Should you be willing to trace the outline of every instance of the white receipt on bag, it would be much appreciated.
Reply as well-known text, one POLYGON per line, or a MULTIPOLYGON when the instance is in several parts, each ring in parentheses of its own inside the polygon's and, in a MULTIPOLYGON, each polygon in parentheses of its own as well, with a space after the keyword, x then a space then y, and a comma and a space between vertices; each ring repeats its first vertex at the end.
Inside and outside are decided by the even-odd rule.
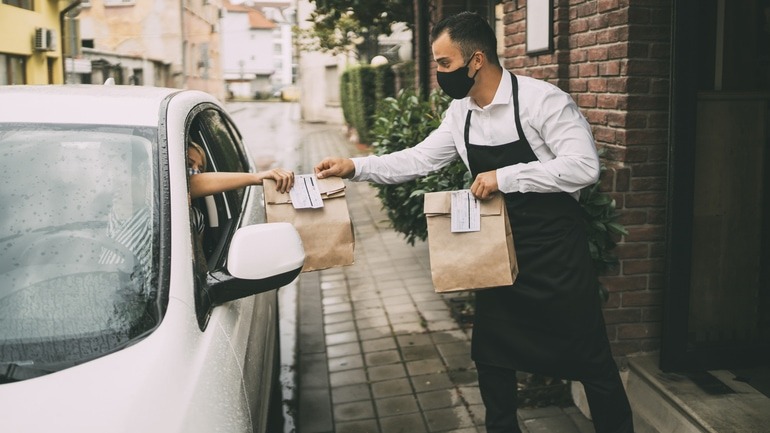
POLYGON ((318 180, 315 175, 311 174, 305 175, 296 175, 294 184, 289 193, 293 207, 296 209, 313 208, 322 208, 324 205, 319 189, 318 180))
POLYGON ((461 190, 457 191, 453 191, 451 195, 451 232, 469 232, 480 231, 480 206, 478 200, 471 194, 470 190, 461 190))

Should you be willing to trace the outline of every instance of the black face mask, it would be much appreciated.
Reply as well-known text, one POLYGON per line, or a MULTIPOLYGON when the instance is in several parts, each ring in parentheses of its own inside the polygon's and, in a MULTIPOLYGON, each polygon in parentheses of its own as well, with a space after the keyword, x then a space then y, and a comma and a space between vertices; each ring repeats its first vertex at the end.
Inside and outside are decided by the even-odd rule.
POLYGON ((469 70, 468 66, 473 58, 472 55, 468 62, 463 66, 451 72, 437 72, 436 75, 437 81, 442 90, 448 95, 454 99, 462 99, 466 97, 475 82, 475 77, 479 71, 478 69, 471 78, 468 75, 469 70))

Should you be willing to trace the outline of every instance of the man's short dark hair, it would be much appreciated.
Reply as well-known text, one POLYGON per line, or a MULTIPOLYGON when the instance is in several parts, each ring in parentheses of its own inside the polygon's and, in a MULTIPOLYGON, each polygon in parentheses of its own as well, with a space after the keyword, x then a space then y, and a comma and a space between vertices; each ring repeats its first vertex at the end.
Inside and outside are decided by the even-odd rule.
POLYGON ((463 57, 467 61, 475 52, 483 51, 491 64, 499 65, 499 60, 497 54, 497 41, 494 29, 490 26, 488 22, 477 13, 466 11, 444 18, 435 25, 431 33, 431 38, 432 42, 439 38, 445 31, 449 36, 453 43, 457 44, 463 57))

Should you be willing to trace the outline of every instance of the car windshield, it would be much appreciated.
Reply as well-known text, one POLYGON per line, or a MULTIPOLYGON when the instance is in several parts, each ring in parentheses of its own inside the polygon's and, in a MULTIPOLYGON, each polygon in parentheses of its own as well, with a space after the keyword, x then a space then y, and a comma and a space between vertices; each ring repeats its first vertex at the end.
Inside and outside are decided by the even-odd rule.
POLYGON ((157 177, 153 159, 157 130, 149 128, 76 125, 0 124, 0 171, 4 178, 0 188, 0 341, 0 362, 60 369, 116 350, 152 329, 158 323, 157 268, 158 259, 157 177))

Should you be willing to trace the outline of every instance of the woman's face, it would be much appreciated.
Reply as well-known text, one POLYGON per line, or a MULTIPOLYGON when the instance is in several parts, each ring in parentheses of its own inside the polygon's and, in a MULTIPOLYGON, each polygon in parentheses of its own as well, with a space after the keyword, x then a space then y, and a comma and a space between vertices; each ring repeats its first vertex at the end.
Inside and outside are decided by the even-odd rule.
POLYGON ((188 159, 187 157, 188 169, 191 174, 196 174, 202 172, 204 167, 204 156, 196 148, 192 147, 188 147, 188 159))

